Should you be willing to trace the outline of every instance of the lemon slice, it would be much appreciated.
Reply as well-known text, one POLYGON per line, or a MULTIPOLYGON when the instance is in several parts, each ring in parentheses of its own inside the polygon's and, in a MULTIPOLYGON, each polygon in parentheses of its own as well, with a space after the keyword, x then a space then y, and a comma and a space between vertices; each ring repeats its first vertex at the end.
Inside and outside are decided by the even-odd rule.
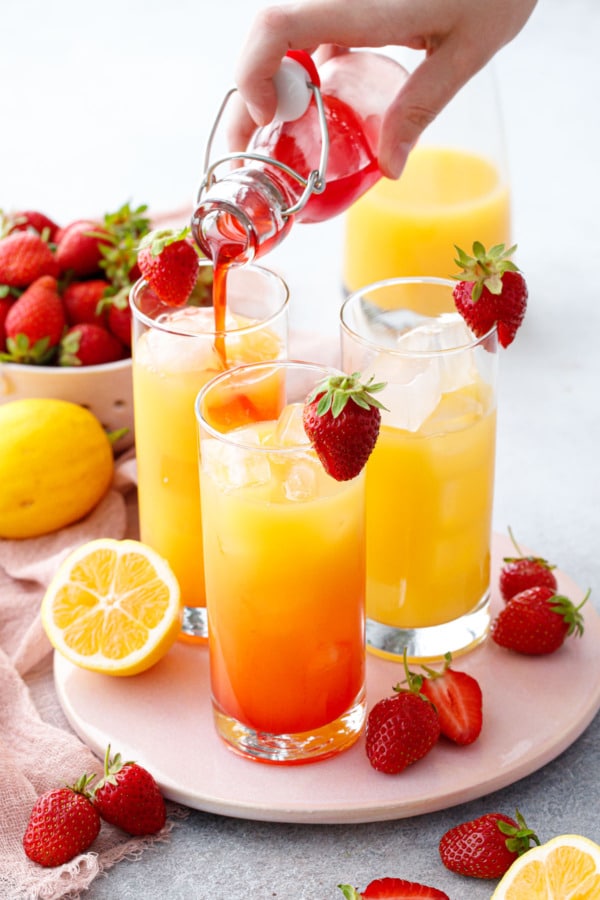
POLYGON ((580 835, 568 834, 555 837, 546 843, 528 850, 514 862, 502 878, 492 896, 492 900, 600 900, 600 845, 580 835))
POLYGON ((114 675, 131 675, 141 672, 153 665, 166 654, 180 632, 181 610, 179 585, 167 562, 148 546, 133 540, 98 539, 84 544, 69 555, 61 564, 46 591, 41 608, 42 624, 53 647, 66 658, 82 668, 114 675))

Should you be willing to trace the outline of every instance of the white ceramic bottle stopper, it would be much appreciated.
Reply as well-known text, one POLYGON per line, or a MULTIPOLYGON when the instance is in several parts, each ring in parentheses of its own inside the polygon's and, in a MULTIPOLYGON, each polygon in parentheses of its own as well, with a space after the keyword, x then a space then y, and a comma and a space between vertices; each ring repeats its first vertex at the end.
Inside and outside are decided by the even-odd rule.
POLYGON ((293 121, 301 117, 306 110, 312 97, 311 83, 318 87, 320 83, 318 73, 312 57, 304 51, 298 50, 290 50, 285 56, 278 71, 273 78, 276 90, 278 101, 274 119, 278 121, 293 121))

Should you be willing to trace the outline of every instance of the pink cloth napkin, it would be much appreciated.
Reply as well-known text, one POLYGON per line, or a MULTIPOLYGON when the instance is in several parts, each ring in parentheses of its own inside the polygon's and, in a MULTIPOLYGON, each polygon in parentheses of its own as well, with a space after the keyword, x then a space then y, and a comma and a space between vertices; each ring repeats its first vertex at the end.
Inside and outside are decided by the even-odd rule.
POLYGON ((102 763, 71 731, 62 713, 53 687, 51 647, 41 625, 39 607, 46 586, 62 559, 75 547, 97 537, 137 537, 137 515, 135 485, 135 458, 127 454, 117 461, 112 488, 92 513, 81 522, 50 535, 19 541, 0 540, 0 896, 17 900, 52 900, 66 896, 77 897, 99 873, 125 858, 137 858, 143 849, 153 843, 166 840, 177 819, 188 814, 183 808, 168 803, 168 820, 160 834, 147 838, 131 838, 118 829, 103 823, 100 834, 89 851, 60 867, 48 869, 31 862, 24 854, 22 839, 34 801, 43 791, 75 782, 82 773, 102 773, 102 763))

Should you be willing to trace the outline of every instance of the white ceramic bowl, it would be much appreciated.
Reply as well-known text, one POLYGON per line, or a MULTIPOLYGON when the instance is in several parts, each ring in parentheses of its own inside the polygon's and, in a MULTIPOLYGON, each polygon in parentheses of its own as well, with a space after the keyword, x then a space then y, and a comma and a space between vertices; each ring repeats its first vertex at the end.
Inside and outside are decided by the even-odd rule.
POLYGON ((95 366, 71 367, 55 367, 5 363, 0 363, 0 404, 23 398, 57 398, 77 403, 91 410, 105 428, 110 431, 127 428, 127 434, 114 444, 115 450, 121 452, 134 444, 134 433, 132 375, 131 358, 95 366))

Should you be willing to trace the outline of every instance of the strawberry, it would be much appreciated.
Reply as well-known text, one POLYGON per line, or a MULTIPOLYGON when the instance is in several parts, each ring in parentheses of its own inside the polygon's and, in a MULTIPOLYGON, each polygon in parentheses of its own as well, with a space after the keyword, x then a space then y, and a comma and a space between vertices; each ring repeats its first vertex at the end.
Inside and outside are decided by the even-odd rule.
POLYGON ((106 329, 98 324, 85 322, 73 326, 67 330, 61 340, 58 361, 60 366, 82 366, 106 364, 123 358, 125 354, 123 346, 117 338, 106 329))
POLYGON ((56 279, 50 276, 42 276, 33 282, 12 305, 7 314, 5 322, 6 340, 8 352, 5 357, 14 362, 26 362, 43 363, 52 357, 62 335, 65 324, 64 311, 56 279))
POLYGON ((539 845, 539 840, 536 834, 528 828, 523 817, 517 809, 515 820, 500 813, 487 813, 475 819, 456 825, 444 834, 439 843, 439 851, 442 861, 446 867, 457 874, 487 879, 500 878, 520 855, 528 850, 532 842, 539 845))
POLYGON ((506 249, 503 244, 493 246, 487 253, 482 243, 474 242, 472 257, 456 246, 458 257, 455 261, 461 270, 461 276, 454 276, 458 283, 454 288, 453 295, 456 307, 476 336, 483 337, 496 323, 499 343, 506 348, 513 340, 524 318, 527 303, 528 291, 524 277, 510 258, 517 246, 506 249))
POLYGON ((28 231, 17 231, 0 240, 0 285, 6 285, 25 288, 38 278, 47 275, 58 277, 59 268, 54 255, 47 244, 38 234, 28 231))
POLYGON ((87 786, 94 776, 89 777, 85 775, 74 785, 51 790, 40 796, 33 806, 23 839, 23 844, 26 855, 34 862, 46 867, 52 867, 62 865, 88 849, 98 835, 101 826, 100 817, 91 802, 87 793, 87 786))
POLYGON ((415 900, 449 900, 448 894, 438 889, 418 883, 412 882, 402 879, 390 877, 372 880, 363 892, 360 892, 352 886, 343 884, 338 886, 342 891, 347 900, 360 900, 364 898, 368 900, 415 900))
POLYGON ((450 667, 452 654, 448 653, 445 658, 443 671, 439 672, 423 666, 428 676, 423 679, 420 690, 433 704, 438 714, 442 734, 459 745, 466 745, 476 741, 482 729, 482 693, 478 681, 466 672, 458 671, 450 667))
POLYGON ((531 587, 543 585, 557 591, 557 579, 552 571, 554 567, 546 560, 540 557, 524 556, 509 527, 509 533, 518 555, 517 557, 504 557, 499 579, 499 586, 501 595, 506 602, 517 594, 531 587))
POLYGON ((14 301, 12 297, 7 295, 5 296, 0 295, 0 352, 4 351, 6 347, 6 341, 5 322, 8 312, 14 301))
POLYGON ((356 477, 364 467, 376 443, 380 428, 382 404, 371 395, 385 388, 384 383, 372 384, 372 378, 365 384, 361 384, 359 372, 348 375, 330 376, 318 384, 306 399, 303 411, 304 429, 326 472, 337 481, 344 481, 356 477))
POLYGON ((545 655, 556 651, 570 635, 580 636, 584 630, 583 617, 580 611, 589 596, 589 590, 577 608, 567 597, 556 594, 552 588, 543 585, 529 588, 514 596, 500 612, 492 623, 490 634, 496 644, 523 654, 532 655, 545 655))
POLYGON ((56 257, 61 273, 69 273, 76 278, 83 278, 100 274, 100 262, 102 258, 101 246, 107 241, 106 231, 100 223, 93 220, 86 219, 74 221, 59 231, 56 237, 57 244, 56 251, 56 257))
POLYGON ((110 745, 106 751, 104 765, 104 777, 95 787, 92 797, 92 802, 102 818, 132 835, 154 834, 162 828, 166 820, 166 809, 163 797, 152 775, 144 768, 134 762, 121 763, 120 753, 110 759, 110 745))
POLYGON ((108 328, 121 342, 125 346, 130 348, 132 341, 132 320, 131 309, 128 303, 122 305, 115 301, 108 306, 108 328))
POLYGON ((440 735, 440 722, 433 704, 420 692, 421 678, 408 671, 405 652, 404 660, 407 688, 395 685, 395 695, 378 701, 371 710, 367 718, 365 734, 367 756, 373 768, 386 774, 397 774, 426 755, 436 743, 440 735))
POLYGON ((47 241, 54 242, 59 226, 54 221, 44 214, 36 210, 17 211, 11 215, 11 232, 25 230, 33 229, 47 241))
POLYGON ((103 279, 91 279, 86 281, 74 281, 65 288, 62 294, 62 300, 65 308, 67 321, 71 325, 86 323, 106 324, 107 315, 99 309, 103 297, 110 286, 109 282, 103 279))
POLYGON ((178 232, 171 229, 159 229, 146 234, 140 243, 137 260, 140 271, 152 289, 163 302, 170 306, 181 306, 187 301, 194 288, 198 275, 198 253, 193 243, 187 239, 190 229, 187 227, 178 232))

